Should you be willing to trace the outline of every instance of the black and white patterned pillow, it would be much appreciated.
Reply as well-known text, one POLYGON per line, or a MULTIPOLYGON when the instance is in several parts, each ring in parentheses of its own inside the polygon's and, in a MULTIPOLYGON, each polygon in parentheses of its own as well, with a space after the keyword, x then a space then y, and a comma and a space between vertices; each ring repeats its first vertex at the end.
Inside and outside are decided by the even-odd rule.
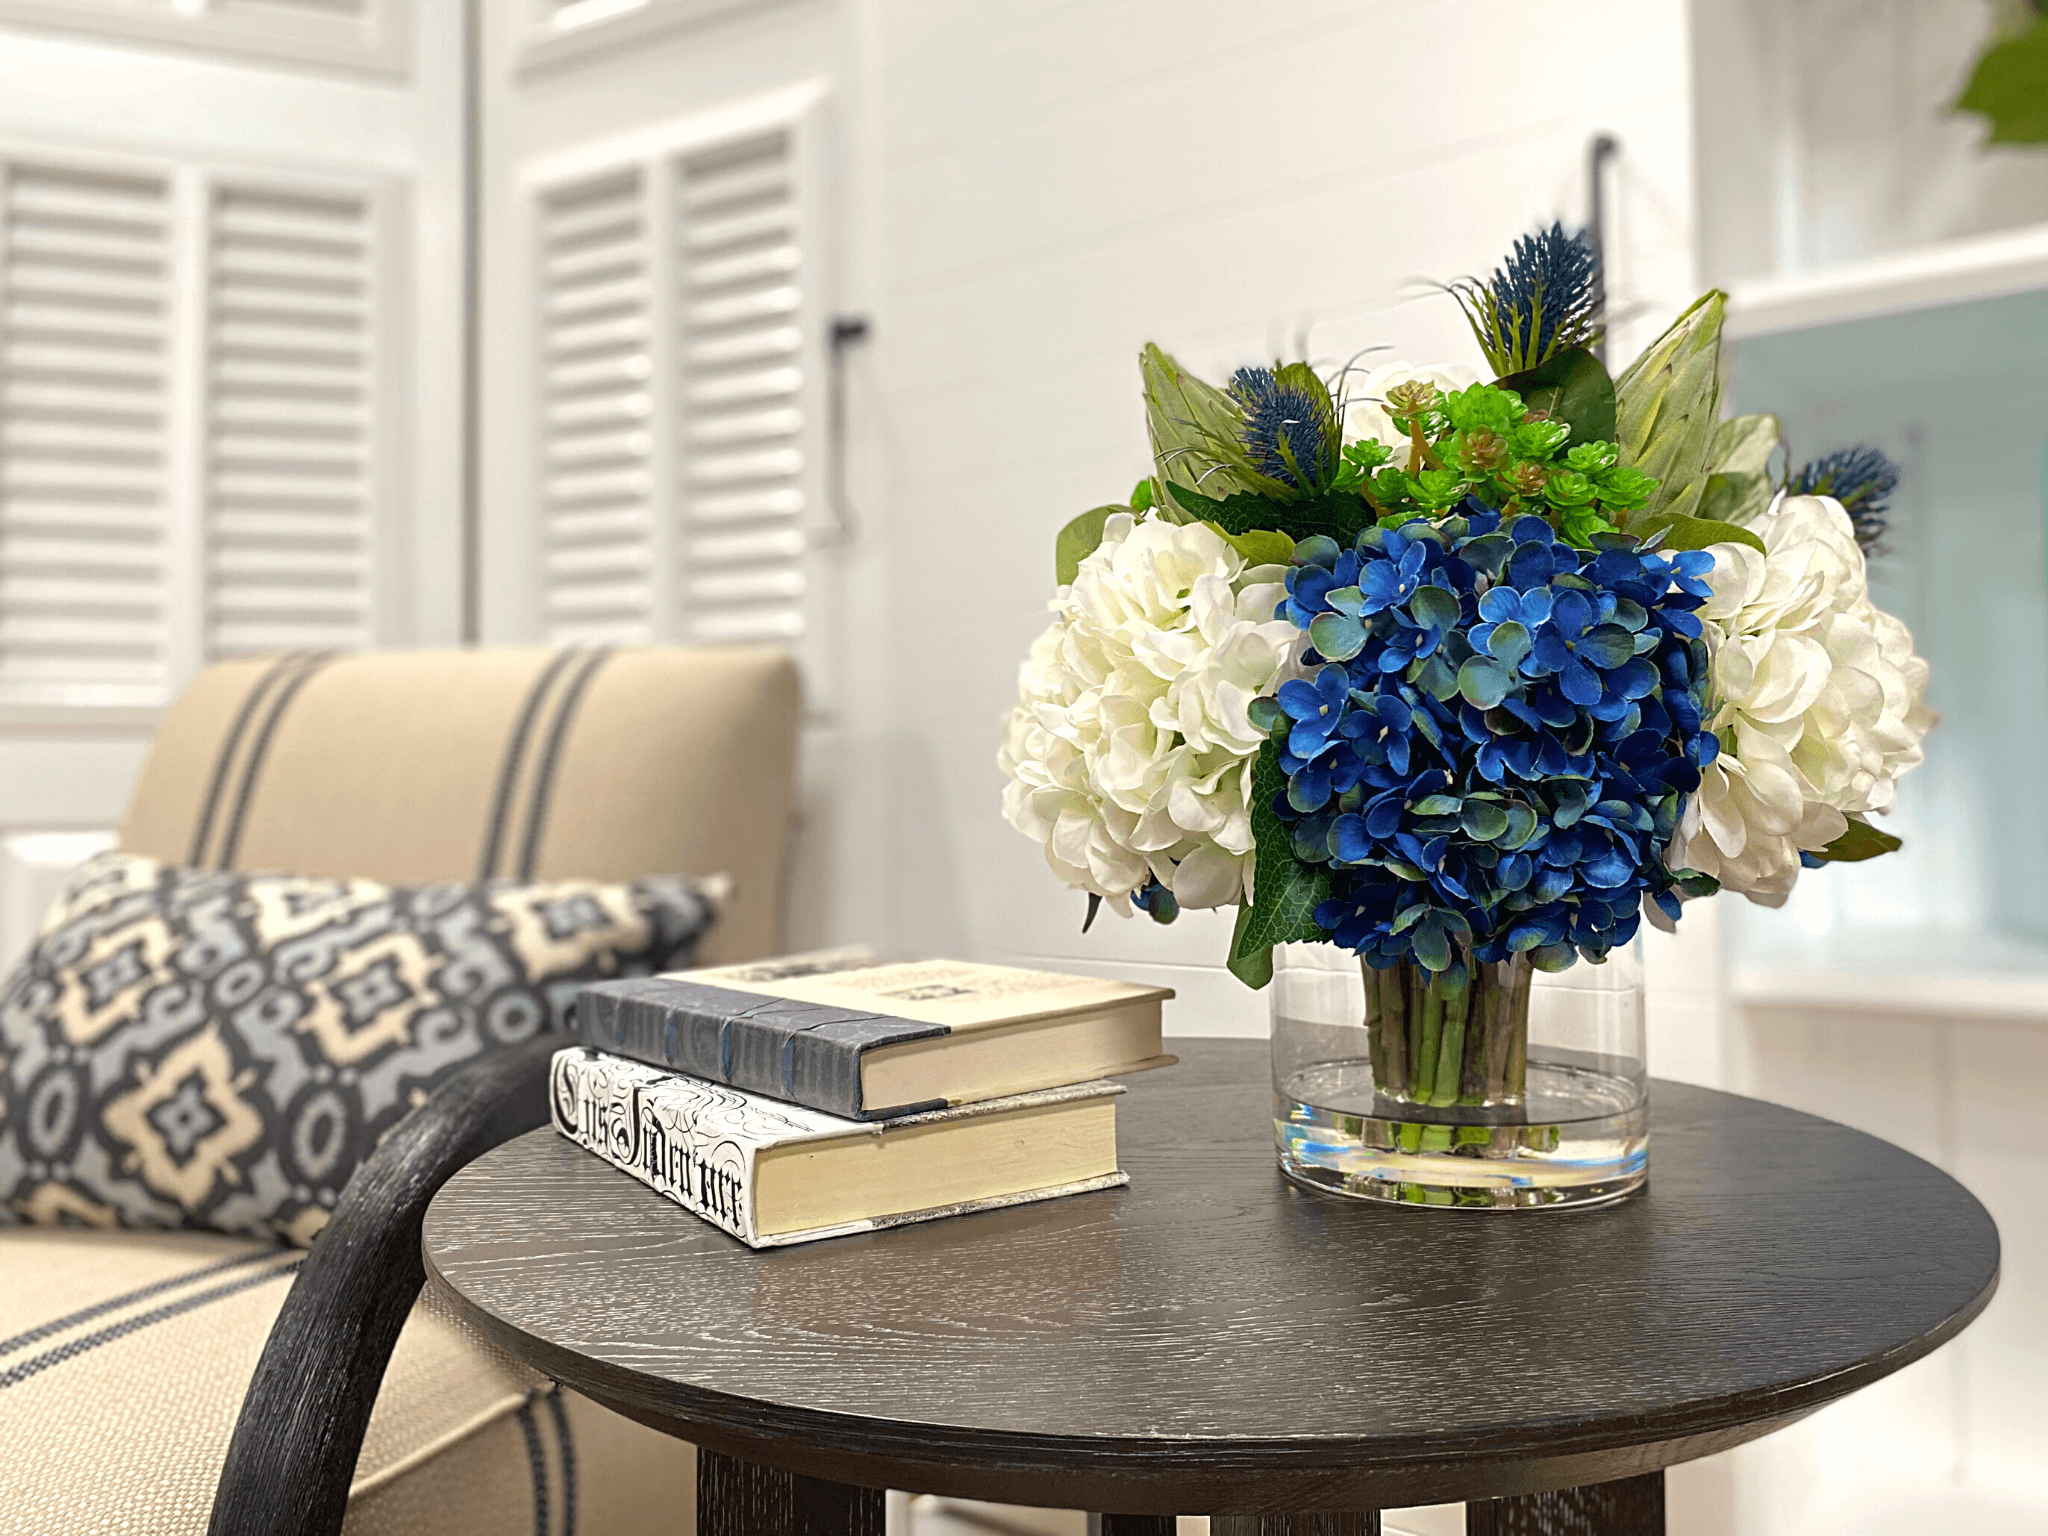
POLYGON ((456 883, 400 888, 364 881, 202 871, 116 852, 94 858, 69 879, 32 950, 0 992, 0 1221, 201 1228, 311 1242, 350 1175, 386 1132, 445 1076, 479 1053, 559 1027, 578 989, 594 980, 687 967, 723 893, 723 881, 657 877, 630 882, 456 883))

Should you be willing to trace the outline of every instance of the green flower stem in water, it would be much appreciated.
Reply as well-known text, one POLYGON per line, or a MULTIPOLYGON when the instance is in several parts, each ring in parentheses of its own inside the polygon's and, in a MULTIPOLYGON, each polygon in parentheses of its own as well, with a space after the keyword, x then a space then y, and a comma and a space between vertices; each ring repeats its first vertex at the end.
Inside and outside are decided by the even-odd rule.
POLYGON ((1398 1102, 1436 1107, 1519 1104, 1526 1087, 1529 1008, 1532 968, 1525 958, 1517 957, 1504 963, 1459 965, 1446 972, 1431 972, 1410 963, 1376 971, 1362 961, 1367 1009, 1368 1053, 1379 1094, 1398 1102))

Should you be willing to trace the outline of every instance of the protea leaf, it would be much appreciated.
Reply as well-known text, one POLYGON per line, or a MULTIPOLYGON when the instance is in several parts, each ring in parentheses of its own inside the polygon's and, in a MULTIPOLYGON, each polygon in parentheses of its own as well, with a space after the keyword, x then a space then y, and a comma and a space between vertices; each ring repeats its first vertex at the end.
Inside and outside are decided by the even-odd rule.
POLYGON ((1720 411, 1719 347, 1726 302, 1726 294, 1712 289, 1692 306, 1620 376, 1616 383, 1617 440, 1622 462, 1655 478, 1659 485, 1646 504, 1628 519, 1628 532, 1662 515, 1693 516, 1715 466, 1710 459, 1720 411))
POLYGON ((1242 444, 1243 408, 1228 393, 1195 377, 1154 344, 1146 344, 1140 358, 1148 427, 1159 479, 1218 500, 1246 490, 1287 498, 1295 494, 1293 488, 1259 473, 1242 444))

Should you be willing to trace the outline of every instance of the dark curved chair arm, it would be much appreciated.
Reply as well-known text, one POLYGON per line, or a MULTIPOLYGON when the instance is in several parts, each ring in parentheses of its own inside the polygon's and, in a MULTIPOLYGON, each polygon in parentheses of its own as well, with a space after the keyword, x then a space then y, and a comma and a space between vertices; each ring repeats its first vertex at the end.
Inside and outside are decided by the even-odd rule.
POLYGON ((219 1482, 209 1528, 210 1536, 337 1536, 369 1415, 398 1335, 425 1280, 420 1235, 427 1203, 446 1178, 489 1148, 546 1122, 547 1067, 560 1037, 547 1037, 485 1055, 449 1079, 395 1129, 346 1185, 330 1220, 293 1283, 248 1388, 219 1482))

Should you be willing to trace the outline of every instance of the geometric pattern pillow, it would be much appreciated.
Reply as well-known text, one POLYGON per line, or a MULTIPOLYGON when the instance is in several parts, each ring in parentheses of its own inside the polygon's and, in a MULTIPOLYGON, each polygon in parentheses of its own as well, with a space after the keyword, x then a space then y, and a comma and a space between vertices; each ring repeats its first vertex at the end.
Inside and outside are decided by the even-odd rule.
POLYGON ((372 882, 184 869, 113 851, 89 861, 69 878, 32 950, 0 992, 0 1221, 201 1228, 311 1243, 354 1170, 406 1112, 473 1056, 562 1026, 577 990, 592 981, 687 967, 725 892, 722 879, 448 883, 401 889, 372 882))

